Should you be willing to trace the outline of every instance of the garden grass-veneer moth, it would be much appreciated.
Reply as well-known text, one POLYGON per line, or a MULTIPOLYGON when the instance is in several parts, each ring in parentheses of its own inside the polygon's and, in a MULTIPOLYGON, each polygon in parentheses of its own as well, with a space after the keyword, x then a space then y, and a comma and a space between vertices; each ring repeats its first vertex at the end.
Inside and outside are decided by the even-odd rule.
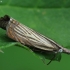
MULTIPOLYGON (((4 15, 6 16, 0 18, 0 28, 1 28, 7 31, 7 33, 8 37, 18 42, 19 42, 24 45, 28 46, 32 51, 36 52, 37 50, 37 52, 48 53, 49 52, 50 53, 54 53, 54 55, 58 55, 57 54, 57 53, 61 53, 62 52, 68 54, 70 54, 70 50, 67 49, 58 44, 52 40, 47 37, 45 37, 45 36, 41 34, 26 26, 20 23, 16 20, 11 17, 7 16, 9 15, 4 15)), ((54 59, 54 57, 57 57, 55 56, 54 56, 48 64, 54 59)))

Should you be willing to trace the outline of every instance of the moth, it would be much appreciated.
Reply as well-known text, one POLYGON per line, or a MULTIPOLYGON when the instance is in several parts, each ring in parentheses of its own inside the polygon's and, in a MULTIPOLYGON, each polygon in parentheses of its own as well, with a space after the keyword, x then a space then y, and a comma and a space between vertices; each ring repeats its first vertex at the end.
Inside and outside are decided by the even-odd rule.
MULTIPOLYGON (((41 51, 46 53, 47 52, 53 53, 56 54, 60 52, 60 53, 64 52, 62 53, 70 54, 70 50, 67 49, 58 44, 54 41, 47 37, 41 34, 26 26, 18 22, 18 21, 11 17, 7 15, 5 15, 5 16, 0 18, 0 28, 1 28, 7 31, 7 36, 12 39, 18 42, 19 42, 24 45, 28 46, 31 50, 41 52, 41 51)), ((53 59, 52 59, 48 64, 50 63, 53 59)))

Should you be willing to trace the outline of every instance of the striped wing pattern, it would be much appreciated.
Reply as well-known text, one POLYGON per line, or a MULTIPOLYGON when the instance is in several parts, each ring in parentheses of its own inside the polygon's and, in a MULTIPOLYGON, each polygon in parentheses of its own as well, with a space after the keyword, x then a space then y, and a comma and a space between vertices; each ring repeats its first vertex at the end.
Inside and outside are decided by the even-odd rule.
POLYGON ((44 35, 41 34, 35 31, 24 25, 23 25, 16 20, 7 15, 3 16, 5 17, 0 17, 0 28, 5 29, 3 30, 7 30, 7 33, 8 37, 23 44, 23 45, 27 45, 28 46, 33 50, 34 49, 38 50, 39 49, 41 51, 51 51, 55 53, 60 52, 67 53, 65 54, 70 54, 70 50, 66 48, 65 48, 62 46, 61 46, 49 38, 44 36, 44 35))
POLYGON ((7 29, 7 35, 14 40, 22 43, 22 44, 24 44, 24 45, 28 45, 39 49, 38 49, 47 50, 47 51, 54 51, 55 50, 55 51, 58 51, 60 47, 59 46, 58 44, 55 43, 53 40, 51 40, 48 38, 40 34, 41 34, 29 28, 30 28, 24 25, 23 25, 15 20, 16 19, 10 18, 9 24, 8 24, 6 29, 7 29), (58 46, 58 47, 57 47, 58 46))

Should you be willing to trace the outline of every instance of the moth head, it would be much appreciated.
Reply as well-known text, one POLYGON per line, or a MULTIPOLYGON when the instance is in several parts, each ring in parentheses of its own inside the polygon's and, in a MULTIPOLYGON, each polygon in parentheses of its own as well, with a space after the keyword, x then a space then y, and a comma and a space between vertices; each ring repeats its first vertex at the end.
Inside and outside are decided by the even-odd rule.
POLYGON ((11 18, 7 15, 6 15, 3 17, 4 21, 9 21, 10 19, 11 18))
POLYGON ((59 49, 59 50, 54 53, 62 53, 63 51, 63 49, 59 49))
POLYGON ((63 49, 59 49, 58 52, 61 52, 59 53, 63 52, 63 49))
POLYGON ((5 17, 0 17, 0 28, 5 29, 6 31, 6 27, 10 19, 11 18, 7 15, 3 16, 5 17))

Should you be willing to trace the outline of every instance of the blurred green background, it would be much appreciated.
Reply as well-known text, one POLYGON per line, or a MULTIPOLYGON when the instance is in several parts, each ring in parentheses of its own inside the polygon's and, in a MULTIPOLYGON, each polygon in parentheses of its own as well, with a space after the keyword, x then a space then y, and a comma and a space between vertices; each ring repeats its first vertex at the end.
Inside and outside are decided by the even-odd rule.
MULTIPOLYGON (((0 17, 4 16, 6 14, 14 18, 20 22, 33 29, 48 37, 52 39, 61 45, 65 47, 70 47, 70 0, 0 0, 0 17)), ((62 70, 60 69, 65 70, 68 68, 68 70, 70 69, 70 55, 62 54, 62 58, 60 62, 54 61, 49 65, 48 66, 43 63, 38 57, 34 55, 30 52, 25 49, 21 48, 17 46, 11 46, 11 47, 3 49, 1 49, 5 52, 4 53, 0 53, 0 70, 62 70)), ((14 41, 12 40, 6 36, 6 31, 5 31, 1 29, 0 30, 0 47, 8 46, 14 41)), ((48 59, 47 62, 49 61, 48 59)))

